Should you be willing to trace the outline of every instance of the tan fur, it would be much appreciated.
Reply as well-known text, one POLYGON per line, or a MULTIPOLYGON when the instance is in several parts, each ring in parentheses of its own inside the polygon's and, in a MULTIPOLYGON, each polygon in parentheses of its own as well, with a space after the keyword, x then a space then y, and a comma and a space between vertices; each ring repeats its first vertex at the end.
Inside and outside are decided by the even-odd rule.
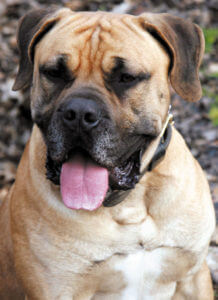
MULTIPOLYGON (((173 128, 172 138, 163 161, 151 172, 147 172, 123 202, 111 208, 102 207, 92 212, 71 210, 65 207, 61 200, 59 188, 45 178, 45 170, 46 148, 40 131, 35 124, 33 131, 18 168, 15 184, 10 194, 1 207, 0 214, 1 229, 0 238, 4 242, 0 248, 0 298, 4 300, 9 299, 24 299, 24 293, 28 300, 72 299, 76 300, 99 299, 123 299, 122 294, 128 283, 121 269, 129 255, 145 253, 145 261, 156 259, 161 262, 156 268, 144 266, 145 272, 144 277, 146 293, 141 299, 213 299, 212 285, 208 268, 204 262, 210 238, 214 229, 214 212, 207 182, 199 164, 192 156, 180 134, 173 128), (16 298, 11 286, 15 288, 16 298), (18 289, 17 279, 21 285, 18 289)), ((36 46, 34 62, 34 72, 31 104, 33 113, 38 104, 38 97, 44 89, 49 94, 53 87, 48 81, 41 82, 38 70, 40 64, 50 61, 57 53, 64 53, 70 57, 69 68, 76 73, 77 79, 74 85, 64 94, 80 90, 86 85, 96 88, 104 94, 104 99, 119 130, 124 131, 138 121, 133 109, 141 110, 155 124, 156 132, 160 133, 167 114, 169 103, 168 70, 170 59, 162 46, 148 32, 144 31, 136 17, 98 13, 81 13, 75 14, 65 9, 59 11, 53 18, 59 18, 59 23, 46 34, 36 46), (127 93, 127 100, 121 101, 104 87, 102 72, 112 69, 112 56, 123 56, 129 59, 130 67, 138 71, 147 70, 152 74, 150 84, 141 84, 127 93)), ((154 153, 156 146, 149 148, 143 158, 144 164, 154 153)), ((57 105, 49 103, 42 107, 46 111, 49 105, 57 105)), ((155 146, 160 141, 158 137, 155 146)))

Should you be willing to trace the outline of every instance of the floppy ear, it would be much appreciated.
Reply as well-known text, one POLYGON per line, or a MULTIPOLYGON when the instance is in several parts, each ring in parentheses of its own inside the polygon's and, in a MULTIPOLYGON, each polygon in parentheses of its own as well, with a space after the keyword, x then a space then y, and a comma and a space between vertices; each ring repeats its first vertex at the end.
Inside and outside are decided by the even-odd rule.
POLYGON ((186 21, 181 18, 166 14, 154 14, 146 13, 139 16, 141 24, 149 33, 163 44, 170 54, 171 58, 170 80, 173 87, 180 96, 186 100, 193 102, 199 100, 202 94, 201 86, 198 75, 200 65, 204 51, 204 37, 201 29, 196 25, 188 21, 186 21))
POLYGON ((26 87, 30 85, 32 80, 33 66, 34 47, 39 40, 54 26, 57 21, 57 17, 52 17, 53 13, 57 10, 53 7, 48 9, 40 9, 34 10, 25 15, 20 21, 18 30, 17 39, 18 47, 20 56, 19 63, 19 69, 12 89, 15 91, 26 87))

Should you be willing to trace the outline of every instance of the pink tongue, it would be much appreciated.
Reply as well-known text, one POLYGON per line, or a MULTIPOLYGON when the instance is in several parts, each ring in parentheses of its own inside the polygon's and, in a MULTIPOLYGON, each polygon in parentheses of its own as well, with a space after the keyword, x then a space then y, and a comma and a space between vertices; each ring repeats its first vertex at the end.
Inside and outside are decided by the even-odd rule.
POLYGON ((60 179, 60 183, 62 199, 64 203, 68 208, 75 209, 95 210, 101 205, 105 197, 108 187, 108 173, 107 169, 99 166, 90 160, 78 154, 69 162, 64 163, 62 167, 60 179))

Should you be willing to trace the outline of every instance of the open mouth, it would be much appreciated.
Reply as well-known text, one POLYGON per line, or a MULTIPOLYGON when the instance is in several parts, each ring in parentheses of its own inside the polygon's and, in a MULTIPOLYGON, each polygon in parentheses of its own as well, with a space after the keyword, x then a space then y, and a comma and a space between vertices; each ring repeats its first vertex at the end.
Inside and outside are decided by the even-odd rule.
POLYGON ((134 188, 135 184, 138 182, 140 173, 140 165, 143 149, 140 149, 132 154, 122 165, 118 166, 117 166, 110 171, 110 186, 112 189, 121 190, 126 190, 134 188))
POLYGON ((129 156, 128 160, 113 168, 107 168, 104 166, 99 164, 95 161, 93 159, 88 152, 81 148, 76 148, 67 155, 65 161, 61 162, 57 162, 53 161, 48 152, 47 159, 46 165, 47 173, 47 178, 57 185, 60 185, 62 200, 67 207, 73 209, 78 209, 93 210, 98 208, 103 202, 108 190, 126 190, 134 188, 134 187, 139 180, 141 157, 144 151, 145 147, 139 149, 129 156))

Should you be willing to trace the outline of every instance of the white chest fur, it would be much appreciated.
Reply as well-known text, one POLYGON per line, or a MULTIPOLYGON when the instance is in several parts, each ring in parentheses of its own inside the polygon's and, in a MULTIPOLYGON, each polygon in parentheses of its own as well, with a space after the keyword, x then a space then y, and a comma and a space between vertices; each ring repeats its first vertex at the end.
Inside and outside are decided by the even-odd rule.
POLYGON ((130 300, 165 299, 170 299, 175 291, 176 283, 174 282, 168 283, 160 286, 160 280, 158 283, 158 279, 162 277, 164 268, 165 254, 162 248, 159 248, 152 251, 141 250, 133 254, 129 254, 127 257, 119 259, 121 260, 115 264, 115 270, 122 272, 126 285, 125 289, 122 292, 120 299, 130 300))

